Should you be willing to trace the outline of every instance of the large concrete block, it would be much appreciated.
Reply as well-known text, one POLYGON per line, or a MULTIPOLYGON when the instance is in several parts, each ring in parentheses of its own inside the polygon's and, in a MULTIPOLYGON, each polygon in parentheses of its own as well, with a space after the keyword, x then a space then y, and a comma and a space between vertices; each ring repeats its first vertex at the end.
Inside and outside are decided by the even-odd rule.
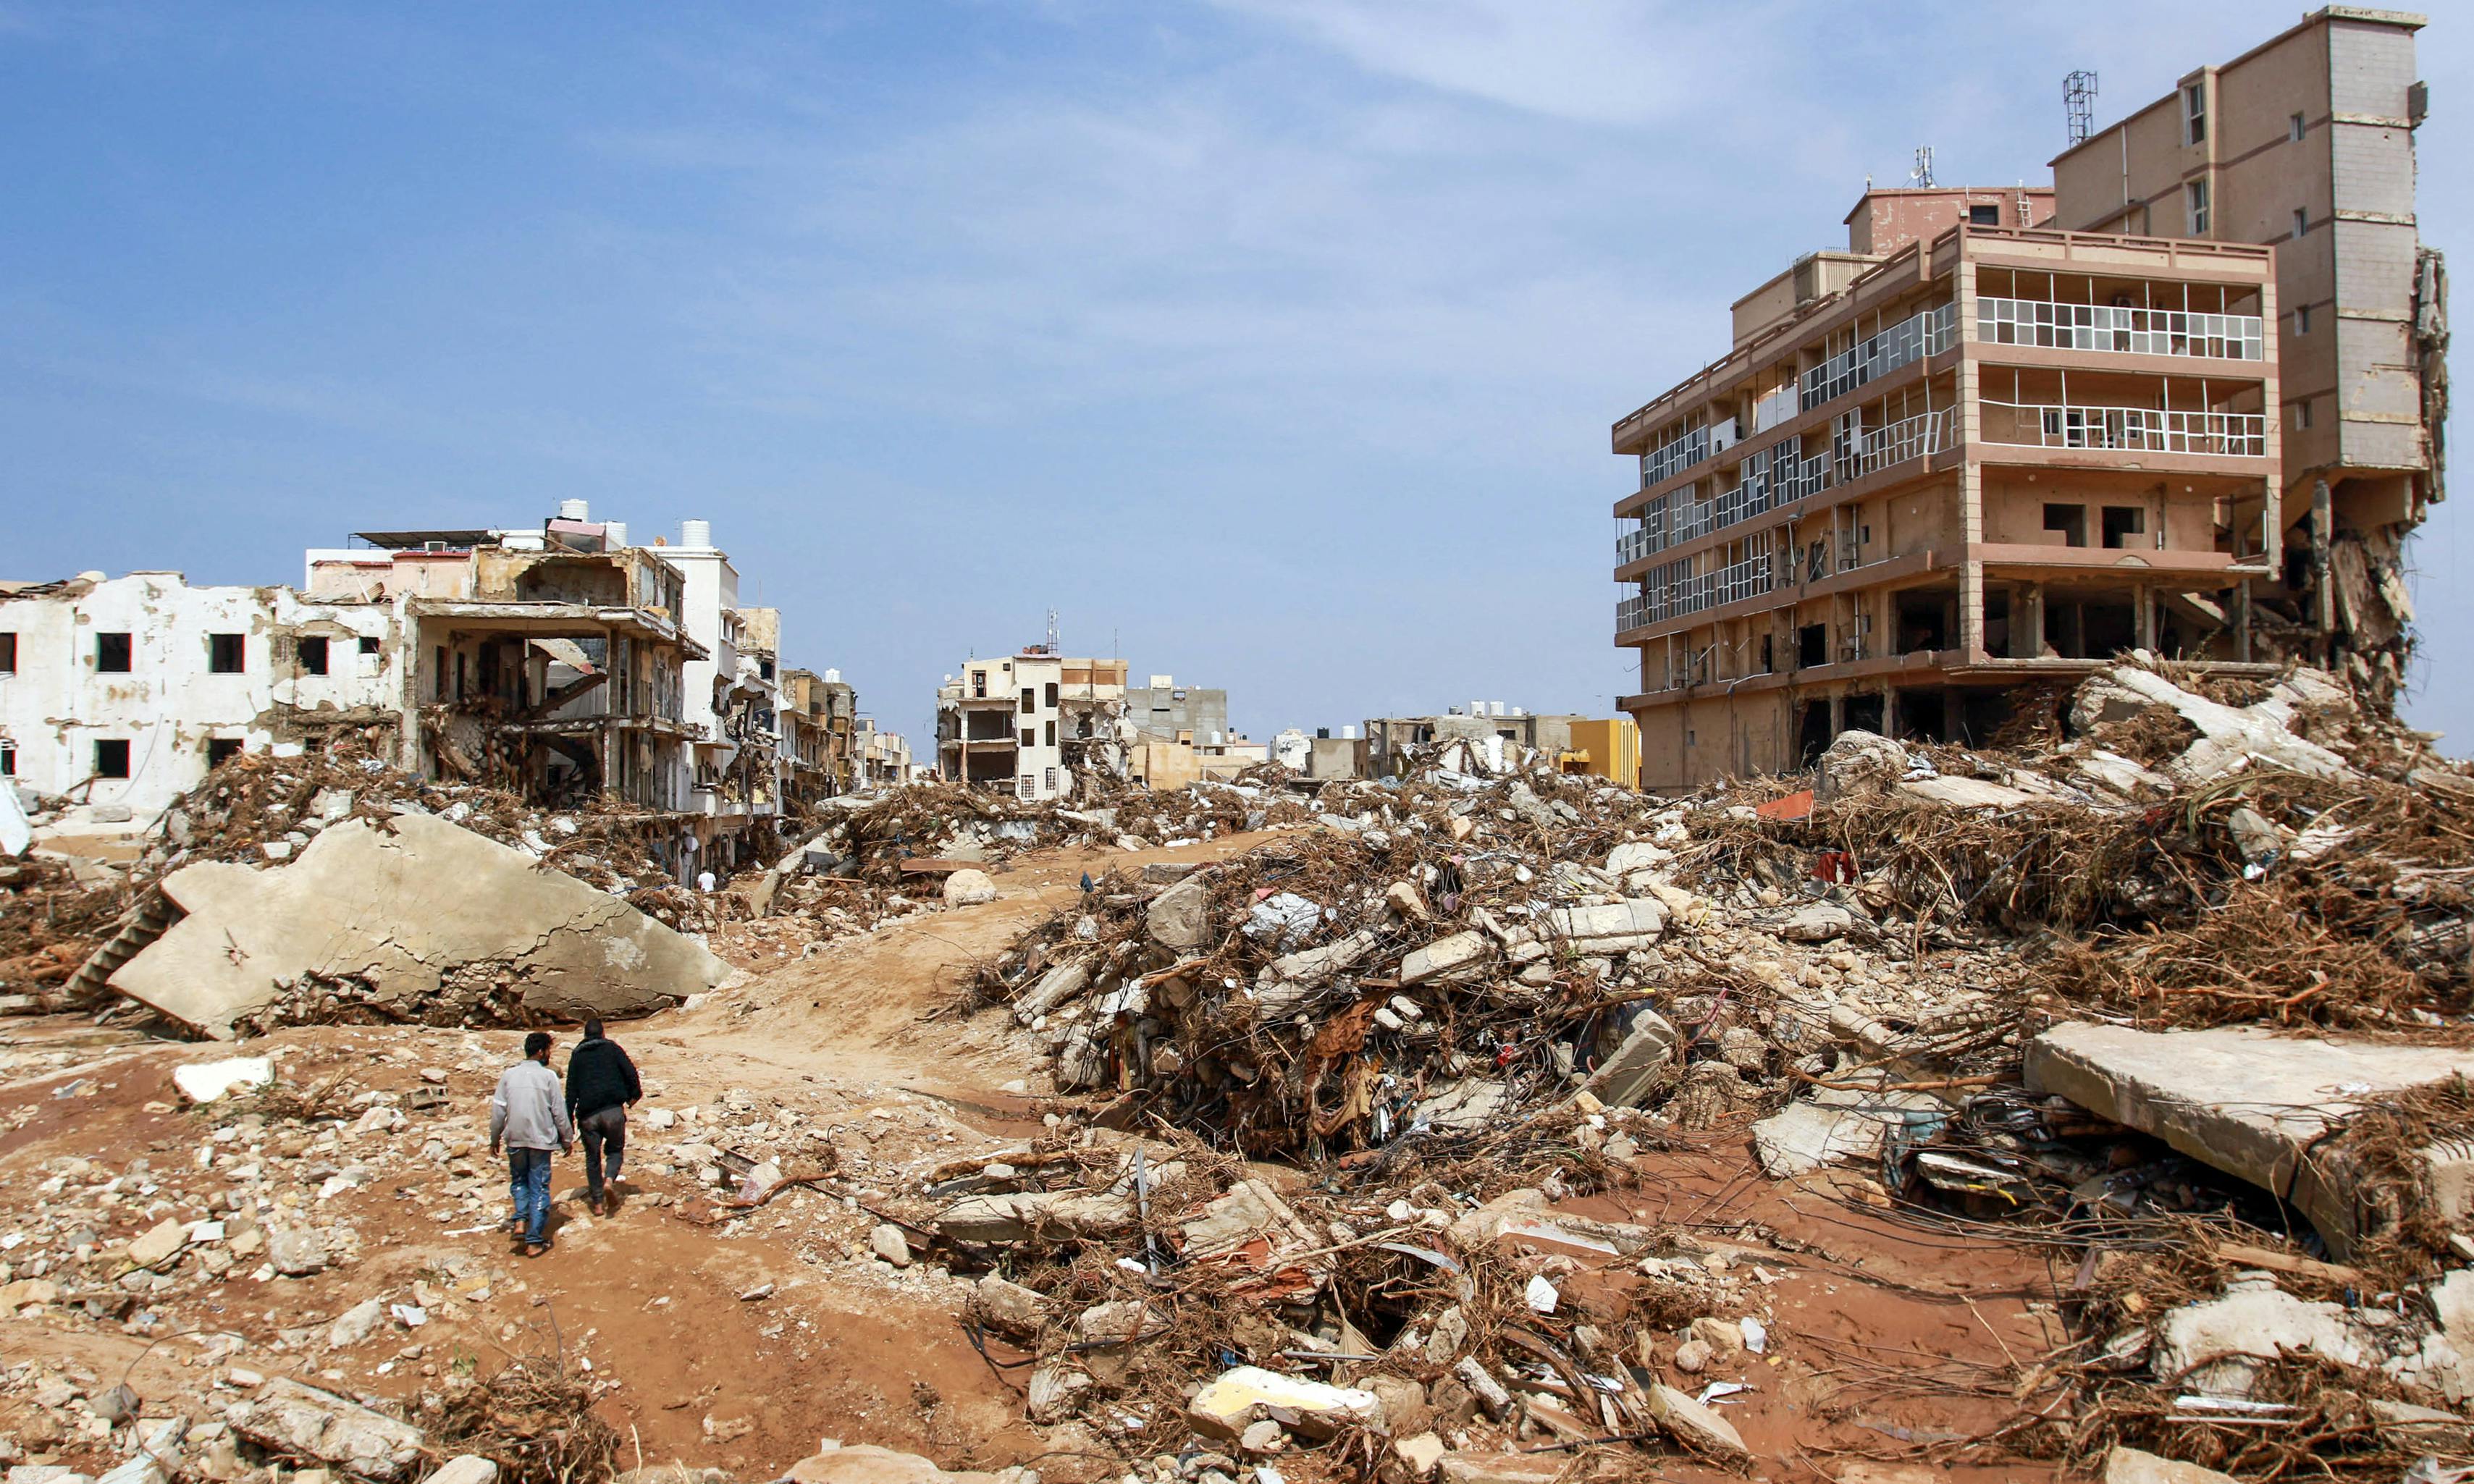
POLYGON ((172 872, 162 889, 189 914, 111 976, 111 987, 208 1036, 230 1039, 237 1023, 274 1008, 286 986, 305 979, 360 983, 394 1014, 409 1020, 462 1022, 478 981, 506 980, 526 1019, 615 1018, 647 1013, 721 983, 730 967, 697 941, 670 930, 621 900, 473 832, 426 815, 395 817, 386 834, 356 818, 326 829, 293 864, 276 870, 206 862, 172 872))
POLYGON ((2031 1040, 2024 1062, 2029 1090, 2062 1096, 2092 1111, 2163 1139, 2181 1153, 2264 1187, 2299 1206, 2341 1258, 2359 1236, 2355 1194, 2340 1166, 2316 1156, 2314 1150, 2334 1124, 2381 1096, 2474 1073, 2474 1050, 2282 1036, 2252 1027, 2148 1033, 2120 1026, 2076 1024, 2055 1027, 2031 1040))

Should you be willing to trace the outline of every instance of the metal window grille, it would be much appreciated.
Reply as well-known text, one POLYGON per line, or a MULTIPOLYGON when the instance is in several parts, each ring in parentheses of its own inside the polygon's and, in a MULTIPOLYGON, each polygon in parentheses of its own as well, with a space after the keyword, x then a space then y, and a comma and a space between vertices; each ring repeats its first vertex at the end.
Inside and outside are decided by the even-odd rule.
POLYGON ((1954 341, 1954 304, 1945 304, 1922 311, 1859 342, 1805 373, 1800 381, 1801 406, 1807 411, 1920 359, 1947 350, 1954 341))

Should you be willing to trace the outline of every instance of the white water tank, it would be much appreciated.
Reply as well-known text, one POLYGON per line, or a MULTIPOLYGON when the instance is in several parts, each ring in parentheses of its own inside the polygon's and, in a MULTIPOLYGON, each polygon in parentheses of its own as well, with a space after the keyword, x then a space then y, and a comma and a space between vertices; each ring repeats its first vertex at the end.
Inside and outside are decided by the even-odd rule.
POLYGON ((1357 728, 1353 725, 1344 725, 1341 730, 1341 735, 1344 740, 1352 740, 1356 738, 1357 728))
POLYGON ((560 501, 559 510, 559 519, 576 523, 589 523, 589 501, 582 499, 570 499, 560 501))
POLYGON ((712 531, 710 523, 702 520, 688 520, 682 522, 681 534, 681 545, 685 547, 694 549, 709 549, 712 546, 712 531))
POLYGON ((841 676, 837 669, 828 669, 824 673, 824 680, 828 683, 839 683, 841 676))
POLYGON ((627 526, 625 522, 613 522, 604 523, 604 548, 610 550, 621 549, 627 547, 627 526))

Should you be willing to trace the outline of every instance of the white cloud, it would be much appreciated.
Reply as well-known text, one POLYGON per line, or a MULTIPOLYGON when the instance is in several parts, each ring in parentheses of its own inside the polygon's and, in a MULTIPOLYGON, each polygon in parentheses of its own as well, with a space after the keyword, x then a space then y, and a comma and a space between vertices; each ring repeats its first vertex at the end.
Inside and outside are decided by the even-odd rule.
POLYGON ((1644 0, 1214 0, 1223 6, 1271 21, 1348 57, 1369 71, 1536 113, 1590 124, 1642 125, 1696 110, 1743 81, 1745 66, 1760 53, 1769 5, 1742 4, 1722 8, 1644 0))

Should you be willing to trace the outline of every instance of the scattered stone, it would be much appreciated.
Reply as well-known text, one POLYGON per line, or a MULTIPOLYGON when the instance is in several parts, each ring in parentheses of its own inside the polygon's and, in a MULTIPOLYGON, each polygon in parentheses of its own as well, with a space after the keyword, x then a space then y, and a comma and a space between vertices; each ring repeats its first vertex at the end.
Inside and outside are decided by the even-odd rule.
POLYGON ((993 881, 985 872, 973 868, 966 868, 955 872, 946 878, 942 894, 945 905, 950 908, 981 905, 997 900, 998 890, 993 881))

